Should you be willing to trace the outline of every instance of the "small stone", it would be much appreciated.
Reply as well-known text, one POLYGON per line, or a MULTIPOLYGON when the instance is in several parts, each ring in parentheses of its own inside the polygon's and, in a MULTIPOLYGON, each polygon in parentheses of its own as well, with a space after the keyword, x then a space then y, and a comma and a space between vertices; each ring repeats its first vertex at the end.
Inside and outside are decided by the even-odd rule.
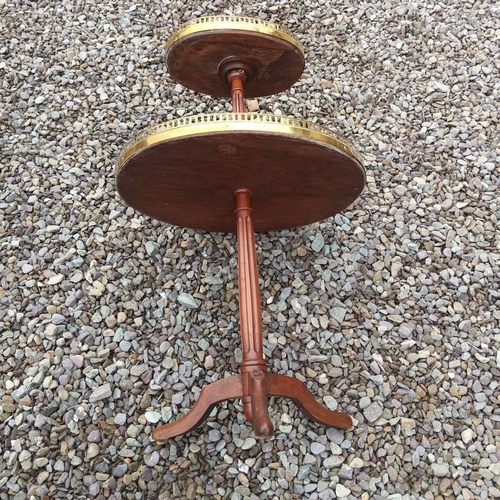
POLYGON ((474 500, 474 495, 469 488, 465 488, 461 490, 464 500, 474 500))
POLYGON ((207 351, 210 346, 210 345, 206 339, 204 338, 203 338, 199 340, 198 344, 199 348, 203 351, 207 351))
POLYGON ((20 386, 20 387, 12 392, 12 397, 16 402, 20 402, 21 399, 26 395, 27 391, 26 387, 24 386, 20 386))
POLYGON ((433 395, 437 394, 438 390, 438 388, 436 384, 430 384, 428 387, 428 391, 429 395, 433 395))
POLYGON ((307 465, 302 465, 304 466, 300 466, 299 469, 297 473, 297 479, 300 481, 302 481, 308 477, 310 473, 310 467, 307 465))
POLYGON ((468 444, 472 441, 473 437, 473 431, 469 428, 468 428, 461 432, 461 437, 464 444, 468 444))
POLYGON ((101 437, 100 432, 99 430, 92 430, 88 436, 87 441, 90 443, 97 443, 101 441, 101 437))
POLYGON ((351 492, 351 490, 339 483, 336 486, 335 492, 338 499, 339 498, 344 498, 348 496, 351 492))
POLYGON ((444 93, 448 93, 450 92, 450 88, 448 85, 441 82, 435 81, 430 81, 427 87, 427 91, 428 93, 439 92, 444 93))
POLYGON ((147 459, 146 465, 149 467, 153 467, 157 465, 159 461, 160 457, 159 453, 157 451, 153 451, 153 452, 148 460, 147 459))
POLYGON ((100 482, 96 482, 89 485, 88 489, 89 495, 93 496, 94 497, 98 495, 101 487, 102 486, 98 483, 100 482))
POLYGON ((311 244, 311 248, 316 252, 320 252, 323 248, 325 244, 325 241, 323 236, 321 233, 317 233, 314 238, 313 242, 311 244))
POLYGON ((211 429, 208 433, 208 435, 209 441, 214 443, 219 441, 221 438, 221 432, 217 429, 211 429))
POLYGON ((69 358, 73 364, 74 365, 78 368, 82 368, 84 361, 84 356, 80 355, 70 355, 69 358))
POLYGON ((349 466, 355 469, 363 468, 364 464, 363 460, 357 457, 355 457, 349 464, 349 466))
POLYGON ((64 279, 64 275, 60 274, 57 275, 53 276, 47 281, 48 286, 49 285, 53 285, 58 284, 64 279))
POLYGON ((59 325, 65 322, 66 318, 63 315, 59 314, 55 313, 57 314, 53 314, 51 320, 54 325, 59 325))
POLYGON ((444 477, 448 475, 449 475, 449 464, 447 463, 437 464, 439 463, 432 463, 431 467, 435 476, 438 477, 444 477))
POLYGON ((246 438, 241 448, 243 450, 248 450, 255 446, 257 442, 254 438, 246 438))
POLYGON ((488 490, 489 494, 491 498, 500 498, 500 490, 494 486, 490 486, 488 490))
POLYGON ((145 247, 146 251, 149 256, 160 257, 160 253, 158 244, 154 242, 150 241, 146 242, 145 247))
POLYGON ((327 468, 334 468, 338 467, 343 463, 345 459, 344 457, 340 455, 335 455, 337 456, 330 456, 325 459, 323 463, 324 467, 327 468))
POLYGON ((143 374, 149 369, 148 365, 142 364, 144 365, 133 365, 130 370, 130 374, 133 376, 139 377, 143 374))
POLYGON ((155 424, 161 420, 161 413, 156 411, 147 411, 145 414, 146 420, 151 423, 155 424))
POLYGON ((259 111, 260 107, 257 99, 247 99, 246 102, 247 108, 249 112, 254 112, 259 111))
POLYGON ((407 431, 415 429, 416 425, 416 424, 415 420, 408 418, 402 417, 400 420, 401 426, 404 431, 407 431))
POLYGON ((366 419, 369 423, 373 423, 374 422, 379 418, 380 418, 383 412, 383 409, 379 403, 375 402, 374 402, 364 409, 363 413, 366 419))
POLYGON ((407 190, 406 186, 402 185, 403 184, 396 186, 394 190, 395 194, 396 194, 399 196, 404 196, 407 191, 407 190))
POLYGON ((341 469, 339 470, 338 475, 340 478, 344 479, 348 479, 348 480, 352 479, 353 475, 353 469, 349 466, 345 464, 343 464, 341 469))
POLYGON ((50 475, 48 471, 43 471, 37 475, 37 483, 40 485, 42 485, 46 482, 50 475))
POLYGON ((124 425, 126 421, 126 414, 122 413, 117 413, 114 419, 114 423, 117 425, 124 425))
POLYGON ((127 435, 133 438, 137 437, 138 436, 140 432, 140 428, 137 426, 133 424, 131 424, 127 429, 127 435))
POLYGON ((117 478, 120 478, 124 476, 128 469, 128 468, 127 464, 121 464, 117 466, 116 466, 113 471, 113 476, 117 478))
POLYGON ((37 457, 33 462, 33 464, 39 468, 45 467, 48 463, 48 459, 45 457, 37 457))
POLYGON ((90 443, 87 450, 86 457, 89 460, 99 455, 100 451, 99 447, 98 445, 94 443, 90 443))
POLYGON ((180 293, 178 297, 177 296, 177 301, 183 306, 191 309, 195 309, 200 307, 200 304, 198 300, 194 299, 194 297, 190 294, 184 293, 180 293))
POLYGON ((322 87, 326 89, 331 89, 333 87, 333 83, 330 81, 323 78, 321 80, 322 87))
POLYGON ((325 445, 321 443, 313 442, 311 445, 311 453, 314 455, 318 455, 324 452, 326 449, 325 445))
POLYGON ((41 428, 45 426, 46 424, 46 420, 43 414, 39 413, 38 413, 35 418, 34 426, 37 428, 41 428))
POLYGON ((91 395, 89 399, 90 402, 93 403, 103 400, 112 396, 111 385, 108 383, 105 384, 95 389, 91 395))
POLYGON ((214 360, 212 356, 211 355, 207 355, 204 361, 204 366, 206 370, 212 370, 214 367, 214 360))
POLYGON ((338 406, 337 400, 331 396, 325 396, 324 395, 323 400, 328 409, 332 410, 333 411, 337 410, 338 406))
POLYGON ((58 326, 53 324, 54 323, 50 323, 46 325, 45 331, 45 335, 50 337, 54 336, 57 332, 58 330, 58 326))
POLYGON ((344 441, 344 437, 343 432, 339 430, 334 428, 328 428, 326 434, 328 439, 334 443, 338 445, 339 445, 344 441))
POLYGON ((182 404, 184 397, 183 393, 177 393, 173 395, 171 400, 172 404, 177 405, 178 405, 182 404))
POLYGON ((330 316, 336 321, 340 324, 343 322, 347 311, 344 307, 338 306, 333 306, 329 311, 330 316))

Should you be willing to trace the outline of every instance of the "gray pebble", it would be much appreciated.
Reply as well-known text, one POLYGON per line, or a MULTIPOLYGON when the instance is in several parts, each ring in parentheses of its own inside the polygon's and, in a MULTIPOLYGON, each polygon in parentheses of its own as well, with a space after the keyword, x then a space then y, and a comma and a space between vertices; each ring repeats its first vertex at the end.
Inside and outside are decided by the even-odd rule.
POLYGON ((90 403, 94 403, 105 399, 111 397, 112 393, 111 387, 110 384, 105 384, 101 386, 96 388, 92 393, 89 398, 90 403))
POLYGON ((366 419, 369 423, 373 423, 374 422, 380 418, 383 412, 383 409, 381 405, 377 402, 373 402, 363 410, 363 413, 366 419))
POLYGON ((323 248, 325 244, 325 241, 323 236, 321 233, 317 233, 314 238, 314 239, 311 244, 311 248, 316 252, 320 252, 323 248))
POLYGON ((128 469, 128 468, 127 464, 120 464, 113 469, 113 476, 117 478, 120 478, 124 476, 128 469))
POLYGON ((126 421, 126 414, 122 413, 117 413, 114 418, 114 423, 117 425, 124 425, 126 421))
POLYGON ((432 463, 431 466, 434 475, 438 477, 444 477, 448 476, 450 471, 449 468, 449 464, 445 463, 440 463, 442 464, 436 463, 432 463))
POLYGON ((146 464, 148 467, 153 467, 157 465, 159 461, 160 457, 159 453, 157 451, 153 451, 151 455, 147 461, 146 464))
POLYGON ((311 445, 311 453, 315 455, 316 455, 320 454, 324 452, 326 448, 324 444, 315 442, 314 441, 311 445))
POLYGON ((200 307, 200 304, 198 300, 194 299, 194 298, 191 294, 185 293, 181 293, 177 298, 178 302, 183 306, 192 309, 196 309, 200 307))

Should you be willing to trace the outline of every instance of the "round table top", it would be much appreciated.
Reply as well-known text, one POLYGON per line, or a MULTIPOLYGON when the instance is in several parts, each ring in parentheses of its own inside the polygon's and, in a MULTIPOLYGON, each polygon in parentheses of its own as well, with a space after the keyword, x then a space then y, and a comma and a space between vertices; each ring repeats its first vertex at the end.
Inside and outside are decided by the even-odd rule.
POLYGON ((230 97, 231 91, 224 68, 229 63, 240 61, 247 74, 245 85, 245 97, 255 97, 276 94, 289 88, 298 80, 304 69, 304 51, 299 41, 288 31, 276 23, 254 18, 235 16, 209 16, 192 20, 183 25, 167 42, 167 66, 172 77, 178 82, 187 87, 199 92, 219 97, 230 97))
POLYGON ((302 120, 278 116, 248 113, 223 113, 210 115, 200 115, 182 118, 145 130, 126 145, 116 165, 117 191, 128 204, 144 214, 174 225, 211 231, 236 232, 234 190, 249 187, 253 192, 254 225, 256 231, 270 231, 296 227, 323 220, 347 208, 361 193, 365 184, 365 172, 360 155, 349 141, 323 127, 302 120))

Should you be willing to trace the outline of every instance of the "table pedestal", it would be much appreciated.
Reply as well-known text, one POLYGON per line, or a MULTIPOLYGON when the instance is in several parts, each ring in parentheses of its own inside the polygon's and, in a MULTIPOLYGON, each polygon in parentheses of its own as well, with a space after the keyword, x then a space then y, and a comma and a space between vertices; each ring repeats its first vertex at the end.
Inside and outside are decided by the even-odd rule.
POLYGON ((263 341, 260 296, 254 234, 253 216, 251 202, 252 194, 250 189, 241 188, 235 191, 236 207, 238 254, 238 273, 240 322, 243 357, 240 375, 219 380, 203 388, 196 403, 190 411, 176 422, 160 426, 152 432, 152 437, 156 440, 165 440, 186 433, 199 426, 208 416, 218 402, 241 397, 246 418, 253 426, 256 435, 260 437, 272 437, 274 430, 273 425, 268 414, 268 397, 273 396, 285 397, 292 400, 303 413, 313 420, 329 426, 347 429, 353 425, 350 415, 329 410, 322 406, 312 397, 303 383, 297 379, 279 374, 268 373, 263 353, 263 341))

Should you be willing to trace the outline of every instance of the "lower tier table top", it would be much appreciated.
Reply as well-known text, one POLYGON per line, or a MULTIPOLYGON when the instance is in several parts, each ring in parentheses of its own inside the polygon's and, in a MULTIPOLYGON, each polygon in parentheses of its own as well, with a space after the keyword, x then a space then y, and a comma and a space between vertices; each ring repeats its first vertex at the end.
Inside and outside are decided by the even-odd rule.
POLYGON ((234 190, 249 187, 253 192, 254 225, 256 231, 269 231, 296 227, 323 220, 347 208, 361 193, 365 184, 365 172, 360 155, 349 141, 323 127, 302 120, 278 116, 248 113, 200 115, 178 119, 146 130, 127 143, 116 165, 117 191, 128 204, 142 213, 170 224, 209 231, 236 232, 234 190))

